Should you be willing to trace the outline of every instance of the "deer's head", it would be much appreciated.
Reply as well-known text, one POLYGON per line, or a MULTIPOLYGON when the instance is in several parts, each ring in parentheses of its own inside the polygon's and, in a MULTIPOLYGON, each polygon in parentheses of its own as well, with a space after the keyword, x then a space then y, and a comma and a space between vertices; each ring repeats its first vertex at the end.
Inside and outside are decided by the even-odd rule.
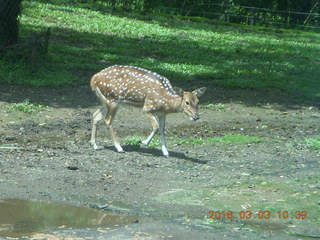
POLYGON ((176 93, 181 97, 182 97, 181 108, 184 113, 189 116, 190 120, 194 120, 195 121, 199 119, 198 108, 199 101, 198 98, 199 97, 203 95, 206 89, 207 88, 203 87, 190 92, 186 92, 179 88, 175 88, 176 93))

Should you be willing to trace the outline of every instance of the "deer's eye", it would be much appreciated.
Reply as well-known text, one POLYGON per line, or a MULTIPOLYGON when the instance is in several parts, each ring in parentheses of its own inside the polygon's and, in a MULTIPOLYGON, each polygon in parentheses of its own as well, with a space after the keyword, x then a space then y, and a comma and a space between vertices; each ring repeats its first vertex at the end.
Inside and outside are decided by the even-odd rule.
POLYGON ((190 104, 189 101, 184 102, 187 104, 185 105, 189 105, 190 104))

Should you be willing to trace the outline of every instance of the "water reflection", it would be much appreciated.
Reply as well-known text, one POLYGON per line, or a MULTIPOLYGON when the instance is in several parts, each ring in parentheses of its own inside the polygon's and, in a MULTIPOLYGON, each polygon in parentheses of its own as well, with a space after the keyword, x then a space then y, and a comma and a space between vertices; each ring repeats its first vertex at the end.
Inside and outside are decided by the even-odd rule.
POLYGON ((90 208, 39 202, 34 202, 16 199, 8 199, 4 200, 0 200, 0 237, 14 237, 31 236, 33 233, 42 232, 48 229, 59 228, 86 228, 96 226, 103 226, 120 224, 134 221, 135 217, 117 214, 112 212, 97 210, 90 208))

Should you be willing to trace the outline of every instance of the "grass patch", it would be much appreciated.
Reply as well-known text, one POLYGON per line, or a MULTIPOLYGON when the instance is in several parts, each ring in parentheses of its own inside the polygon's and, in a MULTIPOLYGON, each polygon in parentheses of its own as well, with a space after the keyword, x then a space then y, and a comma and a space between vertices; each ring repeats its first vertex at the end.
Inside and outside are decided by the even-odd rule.
MULTIPOLYGON (((142 144, 141 141, 146 138, 138 134, 134 134, 133 136, 129 137, 124 140, 124 144, 133 147, 138 148, 142 144)), ((154 137, 150 143, 149 143, 148 147, 153 148, 155 148, 161 146, 161 142, 159 137, 158 136, 154 136, 154 137)))
POLYGON ((199 145, 204 143, 205 141, 201 138, 197 139, 199 138, 184 138, 186 139, 182 139, 180 140, 176 139, 174 142, 176 143, 174 144, 181 145, 190 145, 188 146, 195 145, 199 145))
POLYGON ((45 106, 43 105, 32 103, 28 100, 30 99, 27 99, 20 103, 16 103, 6 107, 9 110, 20 111, 25 113, 32 114, 45 108, 45 106))
POLYGON ((140 147, 141 141, 141 136, 140 136, 136 134, 130 137, 126 137, 128 138, 124 139, 124 144, 129 146, 137 148, 140 147))
POLYGON ((229 134, 221 137, 210 137, 206 139, 207 142, 214 145, 215 144, 235 144, 237 145, 251 143, 258 143, 262 141, 262 139, 258 137, 252 136, 248 136, 233 134, 229 134))
POLYGON ((204 109, 208 109, 218 111, 226 111, 227 109, 225 105, 221 103, 214 104, 210 103, 210 104, 203 105, 202 108, 204 109))
MULTIPOLYGON (((283 182, 275 180, 271 176, 267 181, 264 177, 254 178, 247 176, 241 176, 243 180, 239 183, 230 182, 227 184, 223 184, 212 181, 211 187, 193 187, 182 189, 173 189, 167 192, 159 193, 154 200, 167 204, 178 204, 183 205, 187 208, 192 205, 204 207, 209 209, 204 222, 215 225, 220 222, 231 224, 236 224, 241 223, 241 227, 252 228, 258 231, 264 231, 271 228, 277 231, 287 231, 286 234, 300 235, 303 228, 303 234, 311 236, 316 236, 319 223, 318 215, 319 217, 320 210, 317 206, 319 195, 316 187, 320 176, 306 177, 297 181, 287 181, 283 182), (209 210, 218 211, 221 213, 221 218, 208 221, 210 215, 209 210), (259 218, 259 212, 270 212, 269 218, 259 218), (229 220, 222 212, 226 213, 232 210, 233 218, 229 220), (298 226, 298 228, 289 228, 285 227, 288 223, 298 226), (246 212, 250 210, 250 215, 242 215, 250 218, 241 217, 240 213, 246 212), (284 210, 288 212, 289 216, 283 217, 284 210), (302 220, 301 213, 308 217, 302 220), (268 184, 260 184, 265 180, 268 184)), ((210 178, 206 180, 210 183, 210 178)))
POLYGON ((90 5, 78 3, 66 4, 56 0, 48 2, 25 0, 23 4, 23 11, 20 17, 20 34, 22 38, 27 39, 31 31, 45 31, 47 27, 51 27, 51 34, 48 57, 40 65, 36 73, 31 73, 26 61, 21 61, 20 51, 12 52, 0 57, 0 82, 6 82, 38 86, 49 85, 53 86, 69 84, 76 84, 89 80, 87 76, 113 64, 123 64, 134 65, 153 70, 169 78, 175 85, 179 85, 184 81, 195 81, 202 84, 210 83, 224 87, 231 88, 274 89, 278 89, 299 94, 298 98, 302 101, 306 99, 320 99, 320 87, 318 83, 320 72, 320 57, 319 34, 308 32, 267 29, 236 25, 228 25, 216 22, 196 21, 171 16, 169 17, 155 14, 142 16, 136 13, 128 13, 113 15, 103 2, 98 2, 90 5))
POLYGON ((309 138, 305 139, 305 142, 309 148, 316 150, 320 150, 320 136, 313 138, 309 138))

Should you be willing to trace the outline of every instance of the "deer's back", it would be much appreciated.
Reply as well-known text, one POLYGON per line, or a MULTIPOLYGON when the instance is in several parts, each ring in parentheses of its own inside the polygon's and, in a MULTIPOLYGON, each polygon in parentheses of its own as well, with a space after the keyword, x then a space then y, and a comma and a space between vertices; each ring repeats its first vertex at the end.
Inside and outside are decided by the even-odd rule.
POLYGON ((127 103, 143 104, 147 98, 159 103, 166 97, 170 98, 176 95, 176 94, 168 79, 153 72, 140 68, 129 66, 120 66, 116 65, 107 68, 94 75, 91 80, 91 85, 92 89, 98 88, 106 98, 115 101, 127 103))

